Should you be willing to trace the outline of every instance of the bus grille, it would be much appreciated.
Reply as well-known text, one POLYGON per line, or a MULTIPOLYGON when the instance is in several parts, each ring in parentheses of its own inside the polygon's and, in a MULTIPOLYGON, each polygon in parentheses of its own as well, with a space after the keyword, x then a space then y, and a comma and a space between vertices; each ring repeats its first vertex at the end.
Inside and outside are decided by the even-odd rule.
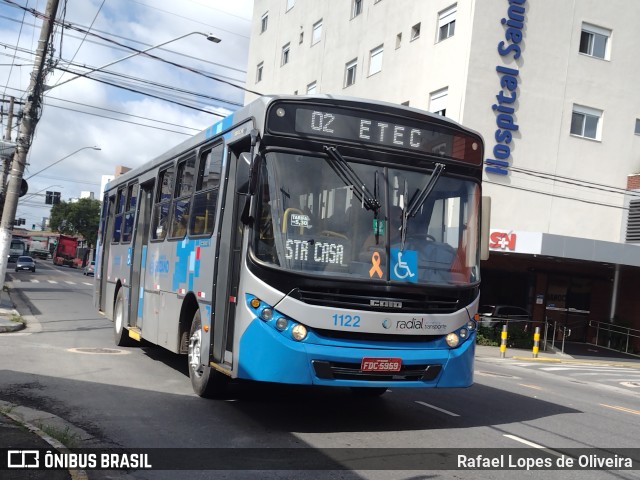
POLYGON ((404 365, 400 371, 396 372, 365 372, 360 369, 360 364, 354 363, 349 363, 331 362, 314 360, 312 363, 317 377, 323 379, 359 380, 366 381, 432 381, 436 379, 442 369, 442 365, 437 364, 429 365, 404 365))
POLYGON ((461 303, 459 298, 455 296, 450 297, 425 294, 406 293, 396 294, 392 297, 383 296, 370 291, 366 293, 358 292, 351 292, 340 289, 313 290, 296 288, 291 292, 291 296, 308 304, 338 308, 377 311, 385 311, 401 313, 444 314, 453 313, 459 309, 461 303), (376 301, 376 305, 371 304, 372 300, 376 301))

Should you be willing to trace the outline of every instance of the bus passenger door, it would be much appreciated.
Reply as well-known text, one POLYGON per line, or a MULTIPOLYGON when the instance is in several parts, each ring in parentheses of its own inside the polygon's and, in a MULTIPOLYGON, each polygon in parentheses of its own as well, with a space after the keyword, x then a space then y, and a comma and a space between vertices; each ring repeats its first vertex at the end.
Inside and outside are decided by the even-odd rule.
MULTIPOLYGON (((110 249, 114 226, 114 220, 115 196, 111 196, 108 200, 108 204, 104 207, 108 210, 103 214, 106 220, 102 230, 101 247, 102 251, 100 259, 100 265, 97 265, 95 274, 100 280, 95 282, 96 288, 96 306, 98 310, 111 315, 111 308, 107 311, 105 303, 107 296, 107 287, 109 280, 109 261, 110 249)), ((105 193, 105 204, 107 201, 108 193, 105 193)))
POLYGON ((147 252, 151 219, 152 205, 152 197, 154 185, 154 180, 141 185, 139 194, 137 219, 134 231, 132 259, 130 313, 130 325, 142 329, 142 318, 144 295, 147 252), (131 320, 135 318, 135 323, 131 320))

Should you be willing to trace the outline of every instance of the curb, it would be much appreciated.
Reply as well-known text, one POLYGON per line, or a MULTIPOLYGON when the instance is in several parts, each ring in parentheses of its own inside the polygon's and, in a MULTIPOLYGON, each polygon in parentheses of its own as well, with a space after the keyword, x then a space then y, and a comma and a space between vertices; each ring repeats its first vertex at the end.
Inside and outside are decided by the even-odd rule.
POLYGON ((544 358, 538 358, 515 356, 511 359, 522 361, 541 362, 572 364, 582 364, 603 365, 623 367, 638 369, 640 369, 640 365, 636 363, 613 360, 598 360, 578 359, 572 358, 568 359, 544 358))
POLYGON ((0 319, 0 333, 10 333, 19 331, 24 329, 26 326, 24 322, 15 322, 11 321, 3 322, 0 319))
MULTIPOLYGON (((70 452, 70 449, 56 439, 52 437, 38 427, 26 420, 21 416, 3 410, 0 414, 5 416, 28 429, 32 433, 38 436, 59 452, 70 452)), ((89 480, 89 478, 86 471, 81 469, 67 469, 72 480, 89 480)), ((16 405, 6 402, 0 402, 0 407, 15 407, 16 405)))

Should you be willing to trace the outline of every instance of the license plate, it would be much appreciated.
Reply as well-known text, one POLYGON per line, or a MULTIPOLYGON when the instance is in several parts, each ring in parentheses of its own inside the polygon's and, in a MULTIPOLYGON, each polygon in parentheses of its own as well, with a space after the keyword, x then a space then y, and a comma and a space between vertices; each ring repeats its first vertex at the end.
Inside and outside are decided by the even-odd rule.
POLYGON ((401 370, 402 360, 399 358, 372 358, 366 357, 362 359, 361 366, 361 371, 369 371, 396 372, 401 370))

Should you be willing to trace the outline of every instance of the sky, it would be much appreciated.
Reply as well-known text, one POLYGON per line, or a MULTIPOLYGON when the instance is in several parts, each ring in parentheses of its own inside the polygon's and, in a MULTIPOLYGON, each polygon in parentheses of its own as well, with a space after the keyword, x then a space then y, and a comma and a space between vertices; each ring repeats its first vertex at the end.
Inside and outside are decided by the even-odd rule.
MULTIPOLYGON (((25 218, 25 227, 29 229, 35 224, 38 231, 49 210, 44 197, 45 191, 59 191, 64 202, 90 190, 98 199, 102 175, 113 175, 116 166, 137 167, 212 124, 241 105, 244 97, 244 91, 225 82, 244 87, 246 73, 253 0, 61 0, 56 18, 69 26, 55 26, 52 63, 56 66, 47 77, 42 112, 27 159, 27 166, 23 176, 29 184, 29 192, 19 200, 16 218, 25 218), (123 46, 148 52, 176 65, 147 57, 123 46), (85 73, 97 68, 88 78, 75 78, 68 70, 85 73), (204 35, 211 34, 221 39, 220 43, 209 42, 204 35)), ((0 0, 0 87, 3 101, 12 96, 18 101, 25 101, 41 27, 41 20, 21 6, 44 13, 47 0, 0 0)), ((2 102, 2 136, 6 134, 8 102, 2 102)), ((16 141, 18 130, 15 119, 10 141, 16 141)))

